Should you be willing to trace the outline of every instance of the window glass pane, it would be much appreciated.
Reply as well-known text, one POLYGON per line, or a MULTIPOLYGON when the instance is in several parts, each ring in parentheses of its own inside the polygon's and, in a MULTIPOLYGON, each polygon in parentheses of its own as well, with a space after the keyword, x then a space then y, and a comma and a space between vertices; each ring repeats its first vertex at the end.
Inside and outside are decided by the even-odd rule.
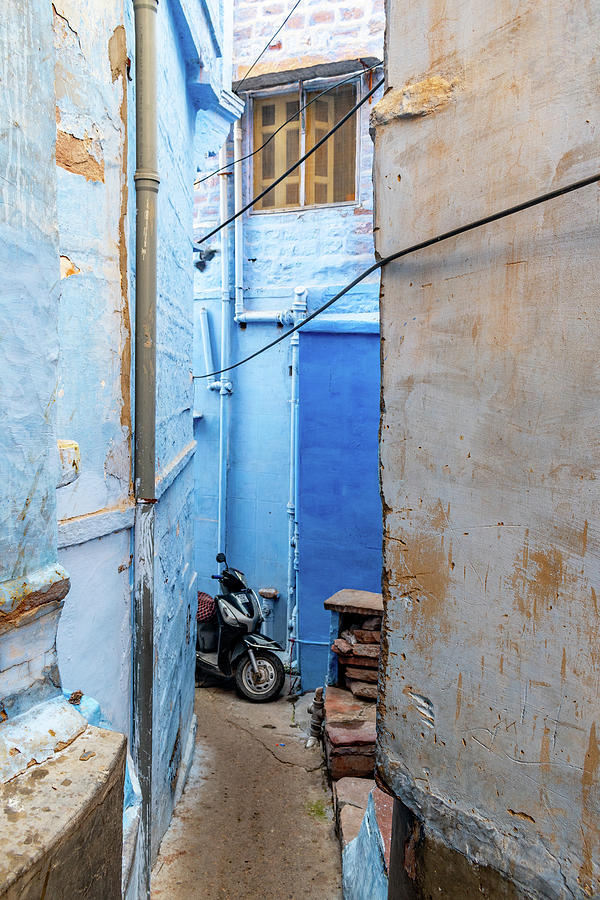
MULTIPOLYGON (((299 105, 297 93, 270 96, 266 98, 255 98, 253 105, 253 150, 257 150, 270 138, 269 143, 253 156, 253 193, 258 194, 295 162, 299 159, 300 137, 299 105)), ((255 204, 254 209, 275 209, 298 206, 300 201, 300 173, 298 169, 266 195, 262 200, 255 204)))
MULTIPOLYGON (((261 152, 261 172, 262 180, 266 181, 266 180, 275 178, 275 173, 274 169, 275 165, 274 141, 269 142, 261 152)), ((263 133, 266 140, 270 135, 263 133)))
MULTIPOLYGON (((352 116, 306 163, 306 204, 337 203, 355 200, 356 140, 356 119, 352 116)), ((339 87, 312 103, 306 110, 306 151, 315 145, 356 103, 356 86, 351 84, 339 87)), ((307 92, 306 98, 307 102, 320 93, 320 91, 307 92)))
POLYGON ((266 104, 262 106, 262 126, 269 126, 274 124, 275 120, 275 106, 272 104, 266 104))

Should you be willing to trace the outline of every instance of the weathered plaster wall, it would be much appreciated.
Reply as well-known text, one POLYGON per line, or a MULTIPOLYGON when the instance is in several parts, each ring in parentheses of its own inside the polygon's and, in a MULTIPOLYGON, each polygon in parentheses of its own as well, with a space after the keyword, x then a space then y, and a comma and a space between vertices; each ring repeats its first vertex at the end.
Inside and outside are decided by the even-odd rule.
POLYGON ((59 472, 55 430, 55 401, 58 343, 56 323, 59 288, 59 272, 56 221, 56 182, 48 173, 48 161, 53 161, 55 141, 51 10, 45 2, 18 2, 6 7, 0 27, 0 76, 3 86, 3 100, 0 110, 0 266, 2 273, 0 284, 0 393, 2 397, 2 427, 0 431, 0 457, 2 461, 2 501, 0 505, 0 582, 28 575, 56 562, 56 487, 59 472))
MULTIPOLYGON (((235 388, 230 402, 231 434, 228 499, 227 551, 232 561, 243 569, 255 587, 276 587, 281 598, 273 604, 265 628, 281 642, 287 639, 286 607, 288 544, 290 349, 284 343, 243 368, 229 374, 235 388)), ((356 205, 244 215, 244 301, 248 310, 290 309, 295 286, 308 288, 308 307, 311 312, 373 262, 371 167, 373 147, 367 130, 370 107, 367 103, 358 116, 358 196, 356 205)), ((383 58, 383 10, 378 0, 355 7, 341 4, 308 4, 287 22, 274 44, 251 74, 280 71, 320 62, 334 62, 366 56, 383 58)), ((238 1, 235 8, 235 67, 239 76, 285 18, 287 10, 279 4, 238 1)), ((213 592, 214 553, 217 511, 217 462, 213 469, 200 471, 195 526, 200 589, 213 592)), ((328 334, 331 348, 356 326, 356 317, 370 319, 370 327, 377 327, 378 277, 363 283, 331 309, 338 321, 328 334)), ((217 234, 207 245, 218 253, 195 278, 196 305, 209 309, 214 357, 217 362, 220 315, 220 240, 217 234)), ((250 324, 245 329, 232 325, 231 361, 246 357, 279 334, 276 324, 250 324)), ((216 455, 218 436, 218 396, 200 386, 196 402, 204 417, 197 420, 196 433, 199 443, 205 439, 216 455)), ((200 186, 196 196, 195 229, 199 237, 218 220, 218 176, 200 186)), ((250 163, 243 163, 244 201, 251 198, 250 163)), ((248 118, 243 119, 244 155, 250 151, 248 118)), ((345 451, 341 436, 331 432, 328 436, 341 455, 345 451)), ((328 627, 320 634, 306 633, 306 640, 328 640, 328 627)), ((206 160, 204 172, 218 168, 215 158, 206 160)), ((201 351, 196 354, 199 375, 205 371, 201 351)), ((368 90, 368 76, 362 79, 361 90, 368 90)), ((312 685, 314 670, 306 684, 312 685)), ((377 369, 368 378, 377 379, 377 369)), ((304 408, 300 397, 300 417, 304 408)))
POLYGON ((108 721, 130 737, 131 697, 131 658, 130 535, 126 509, 131 503, 131 321, 129 280, 128 133, 135 102, 127 76, 127 56, 132 54, 132 36, 122 0, 108 2, 57 0, 53 7, 54 20, 57 157, 57 195, 61 281, 59 313, 60 352, 57 409, 59 436, 77 441, 81 455, 80 478, 58 491, 60 558, 73 566, 72 588, 57 636, 63 683, 97 698, 108 721))
MULTIPOLYGON (((436 839, 512 879, 523 896, 594 897, 600 889, 598 812, 598 594, 600 570, 595 410, 598 392, 598 189, 592 187, 459 238, 387 268, 383 274, 381 468, 385 537, 385 666, 379 708, 379 774, 436 839)), ((381 255, 597 171, 596 133, 600 120, 596 35, 600 17, 598 7, 527 2, 484 5, 457 0, 413 3, 389 2, 387 98, 379 109, 376 144, 377 245, 381 255)))

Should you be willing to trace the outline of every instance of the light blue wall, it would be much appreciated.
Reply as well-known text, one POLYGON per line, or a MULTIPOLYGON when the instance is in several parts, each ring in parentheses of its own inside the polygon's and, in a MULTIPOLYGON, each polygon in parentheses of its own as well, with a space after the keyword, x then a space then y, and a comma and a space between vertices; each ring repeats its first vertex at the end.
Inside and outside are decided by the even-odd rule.
POLYGON ((73 569, 71 589, 63 610, 57 640, 61 675, 65 686, 80 690, 95 698, 113 727, 131 738, 131 642, 132 638, 130 568, 132 509, 131 486, 131 343, 134 293, 128 270, 134 257, 131 154, 135 147, 135 85, 126 78, 126 56, 134 56, 130 9, 124 18, 122 0, 88 0, 84 3, 62 0, 54 5, 54 35, 56 58, 55 81, 59 162, 56 168, 59 251, 64 261, 58 320, 60 340, 57 395, 57 436, 78 442, 82 459, 79 478, 58 490, 59 560, 73 569), (101 168, 92 176, 68 167, 72 161, 59 149, 64 139, 77 146, 74 152, 88 155, 101 168))
POLYGON ((58 473, 55 429, 55 399, 58 340, 56 327, 59 278, 56 221, 55 179, 52 172, 55 136, 53 75, 54 63, 50 4, 30 1, 7 4, 0 23, 0 52, 3 98, 0 107, 0 294, 0 386, 1 405, 0 454, 2 476, 0 506, 0 582, 27 575, 56 562, 56 488, 58 473))
POLYGON ((327 668, 330 613, 323 608, 323 601, 337 591, 346 588, 380 592, 382 532, 378 477, 379 375, 379 333, 313 333, 302 334, 300 341, 300 452, 299 496, 300 564, 298 593, 299 601, 299 632, 302 685, 305 690, 324 684, 327 668))
POLYGON ((186 751, 191 751, 194 690, 196 592, 198 588, 194 559, 194 452, 205 458, 206 447, 195 448, 193 428, 194 387, 192 375, 193 323, 193 275, 191 225, 193 218, 193 182, 196 171, 196 154, 218 149, 231 123, 221 94, 224 44, 219 21, 208 21, 201 0, 173 0, 159 5, 157 30, 160 56, 158 93, 159 167, 161 182, 158 197, 157 411, 157 471, 159 500, 156 511, 155 544, 155 642, 153 854, 171 818, 178 768, 183 769, 186 751))

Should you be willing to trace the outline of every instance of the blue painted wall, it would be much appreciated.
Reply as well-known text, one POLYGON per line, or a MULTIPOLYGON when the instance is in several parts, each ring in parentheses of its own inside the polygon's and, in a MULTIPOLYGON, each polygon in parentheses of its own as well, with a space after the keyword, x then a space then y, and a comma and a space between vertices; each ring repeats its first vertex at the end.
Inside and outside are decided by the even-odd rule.
POLYGON ((378 477, 379 369, 379 335, 366 333, 308 333, 300 335, 300 420, 299 527, 300 531, 299 628, 300 656, 303 690, 323 684, 326 675, 330 614, 322 608, 324 600, 340 589, 349 588, 380 592, 382 535, 378 477))
POLYGON ((2 417, 0 432, 0 457, 2 464, 0 515, 0 582, 23 576, 56 562, 56 487, 58 472, 55 427, 55 394, 58 347, 57 318, 59 275, 56 225, 56 185, 52 170, 55 138, 53 74, 54 59, 50 5, 43 2, 15 2, 4 8, 0 30, 0 52, 3 63, 3 99, 0 110, 0 291, 0 381, 2 417), (28 48, 28 53, 14 53, 15 48, 28 48))

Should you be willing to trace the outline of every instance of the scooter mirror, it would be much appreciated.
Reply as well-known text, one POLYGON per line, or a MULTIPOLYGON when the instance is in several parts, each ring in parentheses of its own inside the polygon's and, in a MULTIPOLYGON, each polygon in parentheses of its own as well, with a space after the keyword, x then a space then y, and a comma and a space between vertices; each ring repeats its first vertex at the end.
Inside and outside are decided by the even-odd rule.
POLYGON ((224 553, 218 553, 216 557, 216 561, 219 563, 222 563, 226 562, 226 558, 224 553))

